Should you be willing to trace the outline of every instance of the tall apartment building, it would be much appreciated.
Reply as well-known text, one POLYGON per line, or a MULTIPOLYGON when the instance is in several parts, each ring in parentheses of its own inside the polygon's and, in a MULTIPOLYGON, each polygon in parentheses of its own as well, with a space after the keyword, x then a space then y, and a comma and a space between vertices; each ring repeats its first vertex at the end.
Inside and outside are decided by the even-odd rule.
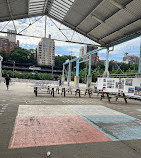
MULTIPOLYGON (((90 53, 89 52, 94 50, 98 48, 95 46, 83 46, 85 47, 81 47, 80 50, 80 55, 78 56, 82 56, 86 54, 86 53, 90 53)), ((92 62, 91 60, 92 64, 93 64, 99 61, 99 57, 97 53, 96 53, 92 55, 92 62)), ((89 56, 88 56, 84 58, 87 59, 85 60, 89 59, 89 56)), ((88 63, 88 62, 87 61, 87 63, 88 63)))
POLYGON ((80 57, 86 54, 87 52, 87 46, 83 46, 85 47, 81 47, 80 50, 80 54, 79 55, 80 57))
POLYGON ((9 53, 13 50, 15 50, 13 49, 17 46, 19 46, 19 41, 18 39, 16 43, 16 31, 12 30, 7 30, 8 34, 7 32, 7 36, 0 36, 0 50, 5 50, 6 53, 9 53), (15 34, 10 34, 13 33, 15 34))
POLYGON ((123 58, 123 62, 128 64, 128 63, 132 64, 137 63, 139 63, 139 57, 132 55, 127 54, 129 53, 125 53, 123 58))
POLYGON ((42 38, 38 45, 37 50, 37 63, 40 65, 55 65, 55 44, 54 40, 51 39, 51 35, 49 35, 49 38, 42 38))

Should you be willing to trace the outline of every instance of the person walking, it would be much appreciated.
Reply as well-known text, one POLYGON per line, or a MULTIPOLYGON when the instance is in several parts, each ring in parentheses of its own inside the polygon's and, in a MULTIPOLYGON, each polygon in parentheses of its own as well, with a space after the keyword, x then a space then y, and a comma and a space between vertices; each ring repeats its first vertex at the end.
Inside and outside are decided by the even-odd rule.
POLYGON ((4 82, 6 83, 7 91, 9 87, 9 83, 11 79, 10 78, 8 73, 6 77, 5 76, 5 81, 4 82))

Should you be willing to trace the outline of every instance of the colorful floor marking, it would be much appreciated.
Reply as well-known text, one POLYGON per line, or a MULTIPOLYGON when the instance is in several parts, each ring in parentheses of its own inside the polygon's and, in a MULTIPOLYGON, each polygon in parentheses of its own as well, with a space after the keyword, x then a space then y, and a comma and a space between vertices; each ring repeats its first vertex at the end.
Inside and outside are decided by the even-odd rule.
POLYGON ((136 109, 136 110, 141 112, 141 109, 136 109))
POLYGON ((9 147, 10 149, 15 148, 19 148, 39 146, 59 145, 64 144, 86 143, 93 142, 102 142, 120 140, 124 140, 141 139, 141 120, 135 118, 122 113, 103 106, 97 105, 20 105, 18 111, 12 136, 10 142, 9 147))
POLYGON ((0 115, 2 115, 6 109, 8 104, 3 104, 5 105, 0 105, 1 106, 0 115))
POLYGON ((66 100, 61 101, 66 104, 91 104, 92 102, 92 100, 85 100, 83 99, 77 100, 68 99, 66 100))
POLYGON ((71 106, 71 105, 69 106, 71 110, 75 111, 77 113, 81 116, 87 116, 92 117, 95 123, 114 123, 127 122, 136 120, 136 118, 132 117, 117 111, 111 109, 100 105, 73 105, 71 106))
POLYGON ((45 117, 41 116, 39 117, 35 116, 37 117, 17 117, 12 138, 10 143, 9 148, 21 148, 25 147, 42 146, 56 145, 65 144, 86 143, 91 142, 100 142, 111 141, 109 138, 82 119, 78 116, 51 116, 45 117))
POLYGON ((103 106, 97 105, 99 106, 93 105, 72 105, 74 106, 69 105, 70 109, 76 112, 81 116, 85 117, 88 120, 92 122, 98 126, 102 128, 103 131, 105 131, 105 133, 109 133, 110 134, 119 140, 128 140, 137 139, 141 139, 141 120, 135 118, 117 111, 107 108, 103 106))

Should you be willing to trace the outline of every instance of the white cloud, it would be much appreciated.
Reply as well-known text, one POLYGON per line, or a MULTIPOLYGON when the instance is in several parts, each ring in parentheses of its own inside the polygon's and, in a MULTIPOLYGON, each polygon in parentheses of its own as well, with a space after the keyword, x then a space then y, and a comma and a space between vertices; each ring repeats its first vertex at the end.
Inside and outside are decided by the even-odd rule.
MULTIPOLYGON (((56 28, 58 27, 62 29, 62 32, 66 35, 69 40, 71 40, 71 39, 76 42, 85 42, 91 44, 92 44, 96 43, 80 34, 75 32, 67 27, 53 20, 53 23, 48 17, 47 20, 47 38, 50 33, 52 37, 52 38, 65 41, 67 40, 61 32, 56 28), (54 22, 57 26, 57 27, 54 25, 54 22)), ((137 51, 137 47, 139 47, 139 38, 136 38, 136 39, 123 43, 119 45, 115 46, 114 51, 109 53, 115 55, 115 57, 119 57, 123 56, 124 53, 129 50, 130 52, 134 54, 138 54, 140 52, 135 52, 137 51)), ((42 18, 27 29, 21 33, 28 35, 35 36, 44 37, 45 29, 45 19, 43 16, 42 18)), ((70 52, 70 51, 74 52, 74 55, 79 56, 79 51, 81 46, 84 46, 80 44, 78 44, 68 43, 59 41, 55 41, 55 45, 58 47, 63 47, 64 50, 66 50, 66 52, 70 52)), ((21 41, 20 42, 21 46, 26 45, 27 49, 28 48, 35 46, 35 48, 40 40, 40 38, 34 38, 21 36, 17 36, 17 39, 21 41)), ((30 22, 32 22, 31 23, 41 17, 36 17, 28 19, 23 19, 14 21, 16 26, 17 30, 18 33, 25 28, 29 26, 30 22)), ((11 21, 3 31, 7 31, 7 29, 14 29, 12 21, 11 21)), ((1 30, 7 23, 8 22, 1 22, 0 29, 1 30)), ((99 52, 99 54, 105 53, 106 51, 107 50, 102 50, 104 51, 99 52)), ((6 35, 4 34, 0 34, 1 36, 6 35)))

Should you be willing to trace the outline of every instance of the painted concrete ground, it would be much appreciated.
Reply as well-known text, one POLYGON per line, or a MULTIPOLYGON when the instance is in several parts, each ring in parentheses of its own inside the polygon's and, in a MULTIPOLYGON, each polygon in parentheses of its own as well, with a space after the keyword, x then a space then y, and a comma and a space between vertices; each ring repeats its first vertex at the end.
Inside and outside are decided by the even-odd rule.
POLYGON ((41 95, 38 97, 34 97, 33 90, 29 83, 17 83, 12 85, 8 91, 4 90, 6 89, 4 83, 0 88, 0 158, 10 158, 8 157, 19 158, 46 157, 46 152, 51 150, 51 157, 56 158, 74 158, 78 157, 85 158, 89 157, 104 158, 123 158, 140 158, 141 156, 141 103, 136 101, 131 101, 126 105, 121 98, 118 103, 113 100, 110 105, 106 100, 101 101, 94 94, 91 99, 87 96, 79 98, 68 94, 65 98, 60 95, 56 95, 54 99, 49 95, 41 95))
POLYGON ((57 107, 53 105, 20 105, 18 111, 16 119, 12 137, 10 143, 9 148, 17 148, 39 146, 44 146, 66 144, 84 143, 93 142, 118 141, 122 140, 126 140, 141 139, 141 120, 135 118, 122 113, 100 105, 66 105, 68 106, 62 105, 57 105, 57 107))

